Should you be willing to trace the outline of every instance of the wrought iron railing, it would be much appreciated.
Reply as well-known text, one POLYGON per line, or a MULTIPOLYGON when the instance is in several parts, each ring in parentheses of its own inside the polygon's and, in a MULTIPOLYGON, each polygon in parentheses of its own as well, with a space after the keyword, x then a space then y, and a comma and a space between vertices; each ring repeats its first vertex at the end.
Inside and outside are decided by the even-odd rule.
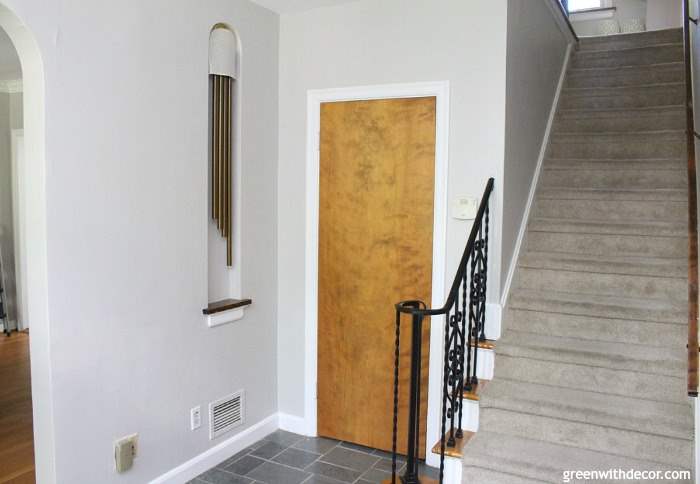
POLYGON ((489 237, 489 203, 495 180, 491 177, 487 184, 454 280, 444 306, 438 309, 428 309, 423 301, 406 301, 396 304, 396 337, 395 346, 392 483, 396 482, 397 466, 398 396, 401 314, 411 315, 412 325, 409 419, 406 471, 402 477, 403 484, 416 484, 420 482, 418 472, 419 462, 421 379, 422 333, 423 322, 426 317, 445 315, 444 342, 444 354, 440 454, 440 483, 444 479, 445 457, 447 449, 456 445, 457 439, 463 438, 462 421, 462 397, 465 390, 469 390, 478 383, 477 370, 479 343, 485 340, 485 328, 489 237))

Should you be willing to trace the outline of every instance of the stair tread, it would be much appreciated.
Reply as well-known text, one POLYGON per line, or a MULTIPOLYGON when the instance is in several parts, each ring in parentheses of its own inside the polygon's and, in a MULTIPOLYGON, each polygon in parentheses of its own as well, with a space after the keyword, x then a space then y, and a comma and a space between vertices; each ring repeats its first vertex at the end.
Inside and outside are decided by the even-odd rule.
POLYGON ((587 316, 605 316, 616 319, 669 323, 686 325, 687 308, 676 301, 670 301, 666 299, 634 298, 628 297, 559 292, 553 291, 539 291, 517 288, 512 291, 509 301, 509 307, 520 309, 527 309, 545 312, 587 316))
POLYGON ((543 187, 538 191, 537 200, 561 200, 565 199, 574 200, 610 200, 629 201, 636 200, 643 201, 656 200, 679 201, 687 201, 688 193, 687 188, 659 188, 637 189, 620 189, 592 187, 588 188, 579 187, 575 188, 565 187, 559 187, 555 185, 543 187))
POLYGON ((543 232, 597 234, 640 235, 675 237, 687 237, 687 223, 679 221, 672 222, 656 221, 628 221, 620 220, 614 221, 606 220, 578 219, 554 217, 544 217, 534 216, 529 223, 528 231, 543 232))
MULTIPOLYGON (((494 408, 482 409, 480 414, 481 426, 496 432, 522 437, 531 438, 560 445, 565 445, 598 452, 604 452, 614 455, 685 467, 692 465, 692 437, 684 438, 669 437, 640 432, 578 422, 563 418, 529 414, 494 408)), ((692 428, 686 431, 692 436, 692 428)))
POLYGON ((687 353, 684 347, 673 349, 607 341, 593 341, 574 338, 544 335, 519 331, 509 330, 499 343, 497 355, 505 354, 514 357, 527 357, 551 361, 557 361, 574 364, 608 368, 618 370, 636 371, 652 375, 666 375, 671 376, 682 374, 687 363, 687 353))
POLYGON ((633 396, 622 396, 605 393, 509 380, 503 378, 493 382, 483 396, 481 404, 483 408, 500 408, 506 410, 553 417, 601 426, 605 426, 688 440, 690 436, 688 431, 693 425, 693 416, 688 402, 676 403, 641 399, 633 396))
POLYGON ((543 360, 532 357, 515 357, 505 354, 499 354, 493 381, 503 378, 533 383, 551 385, 564 388, 579 389, 624 396, 636 395, 643 399, 676 403, 687 400, 687 382, 685 376, 666 376, 662 378, 651 378, 647 373, 586 365, 553 360, 543 360))
POLYGON ((651 136, 655 141, 659 140, 682 141, 686 141, 686 134, 684 130, 662 130, 660 131, 652 131, 640 133, 636 132, 598 133, 572 133, 568 134, 562 133, 557 133, 552 135, 551 143, 587 143, 593 141, 597 142, 616 143, 627 140, 641 140, 648 141, 651 136))
POLYGON ((470 443, 466 450, 463 465, 481 467, 546 482, 561 483, 563 471, 580 470, 632 469, 639 470, 677 470, 677 467, 626 457, 615 456, 604 453, 532 439, 487 431, 480 431, 470 443))
POLYGON ((601 54, 616 53, 614 54, 621 53, 621 54, 648 50, 659 50, 670 47, 683 47, 683 41, 677 42, 663 42, 647 45, 626 47, 628 48, 614 49, 588 50, 578 50, 574 52, 574 56, 595 56, 601 54))
POLYGON ((643 256, 613 255, 590 255, 574 253, 556 252, 545 252, 530 250, 524 252, 519 261, 519 267, 567 270, 614 274, 641 275, 655 275, 667 277, 687 278, 688 263, 686 258, 655 257, 643 256))
POLYGON ((662 322, 641 321, 602 316, 574 315, 558 313, 544 312, 530 309, 508 308, 505 313, 504 328, 551 336, 569 337, 592 341, 600 341, 619 342, 671 348, 683 348, 687 341, 687 332, 684 325, 662 322))
POLYGON ((568 95, 590 95, 594 96, 609 95, 620 95, 618 94, 637 90, 642 91, 665 87, 678 88, 685 88, 685 82, 681 81, 676 81, 674 82, 662 82, 629 86, 594 87, 576 87, 564 86, 562 89, 563 94, 568 95))
POLYGON ((569 70, 569 74, 576 74, 585 72, 602 71, 607 73, 623 71, 641 70, 658 68, 663 67, 669 67, 684 66, 684 62, 681 60, 673 60, 675 61, 658 62, 650 64, 630 65, 603 66, 595 67, 584 67, 572 66, 569 70))

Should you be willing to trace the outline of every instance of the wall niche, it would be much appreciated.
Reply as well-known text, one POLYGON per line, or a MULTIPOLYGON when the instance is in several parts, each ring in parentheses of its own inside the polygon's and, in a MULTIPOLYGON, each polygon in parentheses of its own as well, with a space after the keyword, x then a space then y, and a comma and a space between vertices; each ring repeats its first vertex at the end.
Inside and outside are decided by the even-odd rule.
POLYGON ((240 104, 241 96, 241 54, 240 41, 236 31, 227 24, 218 23, 210 30, 209 45, 209 147, 208 166, 209 180, 207 224, 208 248, 208 305, 203 311, 209 326, 214 327, 241 319, 246 308, 253 301, 241 297, 241 251, 240 234, 241 196, 240 104))

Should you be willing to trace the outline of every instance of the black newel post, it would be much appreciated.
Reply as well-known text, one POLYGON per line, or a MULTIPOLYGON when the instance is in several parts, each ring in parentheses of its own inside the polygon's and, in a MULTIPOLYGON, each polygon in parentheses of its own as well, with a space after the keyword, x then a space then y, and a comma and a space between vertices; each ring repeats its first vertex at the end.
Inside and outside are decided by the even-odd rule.
POLYGON ((422 345, 422 329, 423 315, 415 312, 412 316, 412 336, 410 388, 409 423, 408 434, 407 459, 406 471, 403 478, 403 484, 419 484, 418 469, 418 457, 420 430, 420 413, 421 375, 422 345))

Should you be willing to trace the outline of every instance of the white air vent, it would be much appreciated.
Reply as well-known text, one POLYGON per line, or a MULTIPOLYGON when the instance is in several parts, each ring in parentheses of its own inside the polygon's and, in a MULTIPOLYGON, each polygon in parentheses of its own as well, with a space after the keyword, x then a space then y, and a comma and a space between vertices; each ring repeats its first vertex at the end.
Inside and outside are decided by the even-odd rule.
POLYGON ((210 439, 213 439, 221 435, 242 424, 244 420, 244 391, 240 391, 211 403, 209 405, 210 439))

